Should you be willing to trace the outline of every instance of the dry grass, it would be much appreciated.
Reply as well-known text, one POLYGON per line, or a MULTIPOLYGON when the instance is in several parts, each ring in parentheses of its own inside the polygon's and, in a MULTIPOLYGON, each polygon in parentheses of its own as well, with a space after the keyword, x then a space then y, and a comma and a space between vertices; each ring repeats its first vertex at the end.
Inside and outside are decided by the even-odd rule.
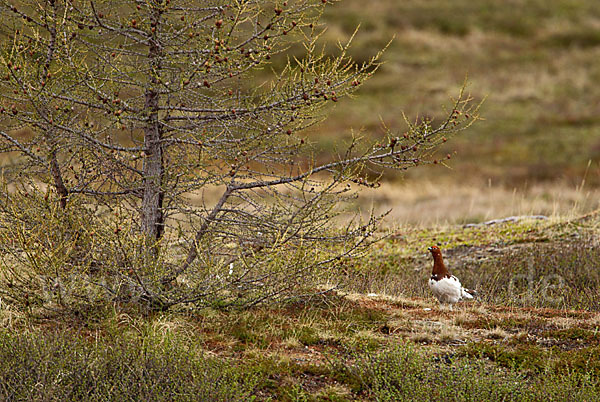
POLYGON ((366 189, 362 191, 358 203, 364 211, 374 206, 376 212, 381 213, 391 209, 391 213, 386 218, 387 226, 404 225, 427 227, 451 224, 476 223, 504 217, 527 215, 542 215, 558 218, 566 218, 575 217, 599 208, 600 190, 596 188, 589 189, 579 186, 570 186, 565 183, 552 183, 544 182, 512 188, 490 182, 478 181, 472 182, 467 181, 459 182, 454 179, 443 178, 439 179, 408 180, 397 182, 385 182, 379 189, 366 189))

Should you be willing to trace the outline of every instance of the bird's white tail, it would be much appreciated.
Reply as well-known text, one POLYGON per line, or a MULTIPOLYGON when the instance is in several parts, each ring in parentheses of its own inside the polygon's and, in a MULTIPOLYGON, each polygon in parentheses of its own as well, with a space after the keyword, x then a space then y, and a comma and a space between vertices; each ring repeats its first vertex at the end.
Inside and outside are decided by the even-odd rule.
POLYGON ((473 290, 470 290, 465 288, 461 288, 461 293, 463 298, 468 299, 472 299, 477 296, 477 292, 473 290))

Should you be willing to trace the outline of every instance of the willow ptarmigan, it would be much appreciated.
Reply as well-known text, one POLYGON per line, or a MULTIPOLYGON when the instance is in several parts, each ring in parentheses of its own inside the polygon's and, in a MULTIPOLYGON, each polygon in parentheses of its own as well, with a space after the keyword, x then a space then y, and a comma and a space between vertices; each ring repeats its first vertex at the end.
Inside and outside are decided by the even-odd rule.
POLYGON ((428 248, 432 255, 434 261, 432 275, 429 281, 429 285, 434 295, 439 301, 442 304, 449 304, 451 310, 453 305, 463 298, 468 299, 473 299, 477 292, 463 288, 458 278, 450 274, 443 261, 441 251, 438 246, 433 246, 428 248))

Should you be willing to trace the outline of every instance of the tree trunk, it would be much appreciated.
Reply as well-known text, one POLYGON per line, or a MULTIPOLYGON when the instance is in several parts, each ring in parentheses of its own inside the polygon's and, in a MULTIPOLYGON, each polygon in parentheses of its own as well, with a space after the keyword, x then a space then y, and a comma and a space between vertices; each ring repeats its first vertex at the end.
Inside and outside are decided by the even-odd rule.
POLYGON ((65 209, 67 204, 68 190, 65 185, 62 176, 56 154, 56 150, 52 150, 50 157, 50 168, 54 183, 55 188, 59 196, 59 204, 61 209, 65 209))
MULTIPOLYGON (((158 90, 153 89, 158 86, 159 82, 157 75, 151 75, 151 85, 145 92, 145 108, 148 114, 147 124, 144 133, 145 158, 143 168, 143 179, 144 185, 141 215, 141 230, 149 241, 156 241, 160 239, 164 230, 163 200, 164 196, 163 184, 164 168, 162 142, 162 132, 158 118, 159 98, 158 90)), ((150 41, 148 57, 153 70, 156 72, 160 71, 160 49, 155 36, 150 41)), ((155 11, 151 19, 154 24, 158 26, 159 11, 155 11)))
MULTIPOLYGON (((159 240, 164 230, 163 213, 162 208, 164 194, 162 188, 162 180, 164 172, 162 149, 161 142, 161 131, 158 126, 158 122, 156 114, 149 119, 149 124, 145 130, 144 142, 146 155, 143 168, 144 179, 144 188, 142 204, 142 220, 141 231, 151 240, 159 240)), ((157 93, 153 91, 149 91, 146 95, 146 107, 151 110, 158 104, 158 97, 157 93)))
MULTIPOLYGON (((62 209, 66 209, 67 203, 67 199, 69 192, 64 182, 57 156, 56 147, 56 133, 51 133, 46 130, 45 136, 52 149, 50 153, 49 161, 51 174, 53 178, 55 188, 59 196, 59 204, 62 209)), ((51 8, 53 24, 48 25, 48 30, 50 34, 50 40, 46 56, 46 61, 43 67, 43 76, 46 76, 49 72, 48 66, 54 59, 57 34, 56 25, 57 7, 54 1, 50 2, 51 8)))

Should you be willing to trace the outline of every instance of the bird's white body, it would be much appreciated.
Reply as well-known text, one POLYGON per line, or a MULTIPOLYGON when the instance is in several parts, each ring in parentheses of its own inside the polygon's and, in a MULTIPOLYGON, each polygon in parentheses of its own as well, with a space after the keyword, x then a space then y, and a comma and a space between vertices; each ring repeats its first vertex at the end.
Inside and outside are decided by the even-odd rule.
POLYGON ((429 286, 436 298, 443 304, 455 304, 463 298, 469 299, 473 299, 473 296, 464 288, 462 286, 459 279, 452 275, 438 280, 433 277, 429 280, 429 286))

